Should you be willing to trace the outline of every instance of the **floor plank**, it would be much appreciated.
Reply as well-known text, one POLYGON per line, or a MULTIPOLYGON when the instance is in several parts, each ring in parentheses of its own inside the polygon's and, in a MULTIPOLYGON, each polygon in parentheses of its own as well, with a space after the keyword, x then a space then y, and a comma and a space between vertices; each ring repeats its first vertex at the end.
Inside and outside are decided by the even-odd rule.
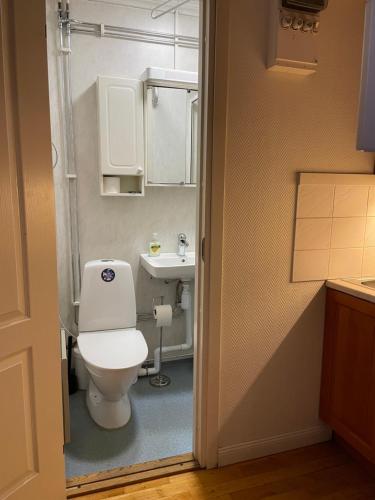
POLYGON ((375 478, 371 476, 341 448, 337 445, 331 442, 217 469, 193 471, 121 487, 114 490, 90 494, 76 498, 86 500, 204 500, 210 499, 221 500, 309 500, 314 499, 337 500, 375 500, 375 478))

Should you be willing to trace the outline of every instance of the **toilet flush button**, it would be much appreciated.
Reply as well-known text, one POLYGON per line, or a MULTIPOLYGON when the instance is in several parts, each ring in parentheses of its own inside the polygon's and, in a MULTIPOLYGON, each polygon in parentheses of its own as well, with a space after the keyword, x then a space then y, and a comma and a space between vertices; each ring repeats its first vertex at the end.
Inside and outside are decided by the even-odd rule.
POLYGON ((115 276, 115 274, 114 270, 110 268, 107 268, 102 271, 101 276, 102 280, 106 282, 110 282, 114 280, 115 276))

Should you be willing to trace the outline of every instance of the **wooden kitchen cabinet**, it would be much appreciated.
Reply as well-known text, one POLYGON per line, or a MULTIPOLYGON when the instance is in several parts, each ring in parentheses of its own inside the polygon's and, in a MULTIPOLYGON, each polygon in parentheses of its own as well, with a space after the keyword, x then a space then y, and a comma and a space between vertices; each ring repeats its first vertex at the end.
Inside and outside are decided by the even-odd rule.
POLYGON ((338 435, 368 460, 375 464, 375 304, 332 289, 327 289, 327 296, 321 390, 320 416, 338 435))

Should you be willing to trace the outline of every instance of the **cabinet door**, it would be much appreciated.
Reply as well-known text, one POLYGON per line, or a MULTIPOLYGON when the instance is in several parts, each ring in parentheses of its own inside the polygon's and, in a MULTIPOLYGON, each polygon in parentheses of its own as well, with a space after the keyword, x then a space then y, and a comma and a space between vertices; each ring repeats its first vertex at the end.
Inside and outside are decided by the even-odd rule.
POLYGON ((327 304, 321 398, 321 417, 341 436, 368 459, 375 460, 375 305, 339 292, 329 290, 327 296, 327 304))
POLYGON ((116 77, 104 77, 100 76, 97 81, 98 101, 99 149, 101 171, 103 175, 141 175, 144 169, 143 115, 142 81, 116 77))
POLYGON ((188 92, 187 97, 187 145, 186 168, 186 183, 194 185, 197 183, 198 153, 198 141, 199 119, 198 92, 193 90, 188 92))
POLYGON ((147 181, 151 184, 185 184, 186 178, 187 124, 187 89, 182 89, 155 87, 149 87, 147 92, 147 181))

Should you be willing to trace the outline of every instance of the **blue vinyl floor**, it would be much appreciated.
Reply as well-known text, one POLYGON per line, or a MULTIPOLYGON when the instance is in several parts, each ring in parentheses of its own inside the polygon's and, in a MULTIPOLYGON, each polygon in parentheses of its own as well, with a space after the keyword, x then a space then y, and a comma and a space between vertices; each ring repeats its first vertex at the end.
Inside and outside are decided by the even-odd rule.
POLYGON ((65 454, 66 474, 67 478, 91 473, 191 452, 192 448, 193 404, 193 359, 186 359, 163 364, 163 372, 171 377, 171 384, 164 388, 154 388, 149 383, 148 377, 141 378, 132 387, 129 394, 132 406, 132 418, 125 427, 115 430, 106 430, 96 425, 89 415, 85 401, 85 391, 80 391, 70 396, 71 436, 71 442, 65 446, 65 454))

